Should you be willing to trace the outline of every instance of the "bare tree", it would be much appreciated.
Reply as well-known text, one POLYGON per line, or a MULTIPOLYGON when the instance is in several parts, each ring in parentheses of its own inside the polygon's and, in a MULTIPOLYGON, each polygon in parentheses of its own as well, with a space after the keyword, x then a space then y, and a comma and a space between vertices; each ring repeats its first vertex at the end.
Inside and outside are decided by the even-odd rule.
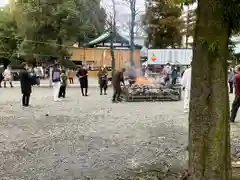
POLYGON ((137 10, 136 5, 136 0, 123 0, 123 3, 129 7, 130 9, 131 18, 130 25, 130 33, 129 31, 130 39, 130 62, 131 66, 135 66, 134 59, 134 55, 135 43, 134 45, 135 37, 135 31, 136 21, 136 17, 139 13, 141 11, 137 10))
POLYGON ((116 35, 116 4, 115 0, 112 0, 113 11, 113 15, 111 17, 111 27, 110 25, 111 29, 111 43, 110 47, 111 49, 112 65, 112 77, 115 71, 115 61, 114 46, 114 42, 116 35))
POLYGON ((186 35, 185 44, 186 48, 188 48, 191 43, 189 43, 189 38, 192 37, 193 37, 194 27, 195 22, 196 18, 194 10, 190 9, 191 4, 187 4, 187 10, 185 24, 185 37, 186 35))
POLYGON ((189 13, 190 9, 189 4, 187 6, 187 16, 186 29, 186 38, 185 43, 187 49, 188 47, 189 33, 189 29, 190 17, 190 11, 189 13))

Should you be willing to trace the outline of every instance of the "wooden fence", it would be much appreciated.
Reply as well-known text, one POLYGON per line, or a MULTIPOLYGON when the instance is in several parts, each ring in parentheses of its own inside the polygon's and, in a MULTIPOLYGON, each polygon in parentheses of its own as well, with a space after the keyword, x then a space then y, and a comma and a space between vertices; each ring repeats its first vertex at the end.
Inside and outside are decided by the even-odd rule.
MULTIPOLYGON (((111 56, 110 49, 100 48, 76 48, 74 47, 69 49, 69 53, 71 54, 71 58, 70 59, 74 61, 80 61, 84 62, 84 60, 87 64, 91 64, 92 63, 93 65, 98 67, 103 65, 110 66, 111 66, 112 60, 111 56)), ((124 67, 125 67, 130 64, 130 50, 124 49, 115 49, 114 52, 115 52, 115 56, 116 62, 115 61, 116 66, 116 70, 117 69, 124 67)), ((134 53, 134 59, 135 65, 136 67, 140 67, 140 50, 135 50, 134 53)))

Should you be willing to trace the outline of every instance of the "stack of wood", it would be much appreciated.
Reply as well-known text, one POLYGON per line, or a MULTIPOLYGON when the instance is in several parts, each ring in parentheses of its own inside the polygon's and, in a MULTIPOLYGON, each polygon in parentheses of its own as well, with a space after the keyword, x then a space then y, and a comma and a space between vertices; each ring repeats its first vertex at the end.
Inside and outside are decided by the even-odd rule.
POLYGON ((131 87, 129 87, 128 91, 129 95, 136 95, 143 96, 152 95, 154 94, 159 95, 161 92, 161 90, 157 88, 152 85, 143 85, 136 84, 132 85, 131 87))
POLYGON ((159 83, 157 79, 151 78, 147 78, 140 76, 139 76, 133 81, 136 83, 132 84, 130 82, 130 85, 126 87, 123 87, 122 96, 126 101, 157 101, 166 100, 173 101, 177 101, 181 99, 181 87, 169 86, 168 87, 163 84, 159 83))
POLYGON ((179 100, 180 96, 181 97, 180 93, 182 93, 177 89, 169 88, 165 87, 163 88, 157 87, 153 85, 141 85, 135 84, 133 85, 127 89, 128 95, 128 97, 149 97, 160 99, 169 99, 167 98, 174 100, 179 100))

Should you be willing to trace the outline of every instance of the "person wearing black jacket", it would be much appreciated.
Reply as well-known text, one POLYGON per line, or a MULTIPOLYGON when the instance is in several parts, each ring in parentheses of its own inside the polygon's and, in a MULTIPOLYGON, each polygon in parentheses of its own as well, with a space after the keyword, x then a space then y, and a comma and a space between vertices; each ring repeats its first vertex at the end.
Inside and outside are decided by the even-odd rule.
POLYGON ((3 79, 4 81, 3 71, 4 73, 4 66, 2 65, 0 65, 0 88, 3 86, 1 86, 3 79))
POLYGON ((114 91, 113 98, 112 97, 112 102, 115 103, 119 101, 119 102, 121 101, 120 96, 122 91, 121 87, 121 83, 122 81, 123 85, 125 85, 124 81, 124 77, 123 73, 125 72, 125 68, 123 68, 119 71, 116 71, 114 74, 112 81, 112 83, 114 91))
POLYGON ((82 95, 83 96, 88 96, 88 69, 87 71, 86 67, 81 68, 83 67, 81 67, 78 71, 76 75, 78 77, 80 84, 82 95), (84 94, 84 90, 85 88, 85 92, 84 94))
POLYGON ((0 88, 2 88, 1 83, 2 85, 2 81, 4 80, 4 78, 1 72, 0 73, 0 88))
POLYGON ((24 107, 28 107, 29 105, 30 96, 32 91, 32 79, 28 71, 27 72, 28 67, 26 63, 24 69, 20 71, 20 79, 22 95, 22 104, 24 107))

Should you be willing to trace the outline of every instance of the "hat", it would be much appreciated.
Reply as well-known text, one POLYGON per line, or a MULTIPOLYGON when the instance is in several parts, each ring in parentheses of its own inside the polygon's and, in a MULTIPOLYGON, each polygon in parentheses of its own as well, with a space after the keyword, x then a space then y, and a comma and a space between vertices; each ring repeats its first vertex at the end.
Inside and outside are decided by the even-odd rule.
POLYGON ((124 72, 125 70, 126 72, 126 68, 125 68, 120 69, 124 72))

